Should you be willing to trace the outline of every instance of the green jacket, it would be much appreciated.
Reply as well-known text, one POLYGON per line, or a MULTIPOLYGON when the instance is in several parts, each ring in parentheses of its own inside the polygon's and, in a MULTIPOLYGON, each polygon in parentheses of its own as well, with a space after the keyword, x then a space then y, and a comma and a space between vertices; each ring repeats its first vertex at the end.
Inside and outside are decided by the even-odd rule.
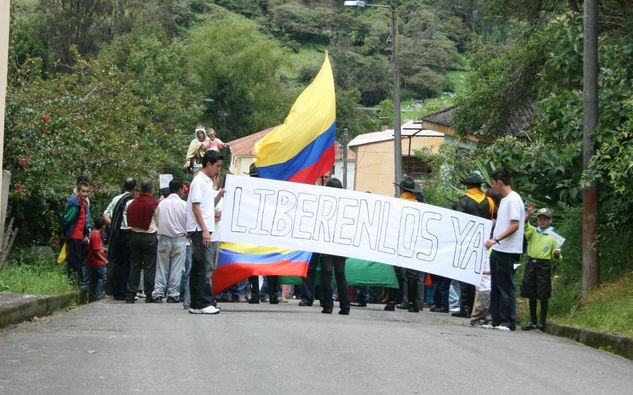
POLYGON ((562 259, 562 254, 558 259, 554 258, 554 251, 558 248, 558 244, 548 232, 552 229, 551 227, 546 230, 541 232, 534 226, 528 223, 525 228, 525 236, 528 245, 527 249, 527 253, 530 258, 539 259, 558 260, 562 259))

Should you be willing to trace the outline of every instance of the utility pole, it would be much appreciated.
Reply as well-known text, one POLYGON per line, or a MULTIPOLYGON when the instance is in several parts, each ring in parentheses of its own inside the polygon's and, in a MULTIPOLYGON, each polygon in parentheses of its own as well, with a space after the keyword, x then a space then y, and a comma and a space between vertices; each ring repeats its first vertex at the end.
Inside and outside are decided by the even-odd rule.
POLYGON ((348 129, 344 127, 343 131, 342 140, 342 153, 343 167, 342 169, 343 173, 342 175, 343 179, 342 184, 343 182, 343 188, 347 190, 347 155, 348 133, 348 129))
MULTIPOLYGON (((598 106, 598 86, 597 82, 598 68, 598 15, 597 0, 584 0, 584 42, 583 65, 583 116, 584 120, 583 137, 583 171, 590 174, 593 169, 588 165, 594 153, 593 142, 592 138, 597 128, 599 119, 598 106)), ((582 251, 582 262, 583 276, 582 280, 583 292, 587 293, 590 289, 598 285, 600 280, 600 266, 598 250, 599 202, 599 193, 597 181, 592 181, 590 185, 583 187, 583 228, 582 251)))

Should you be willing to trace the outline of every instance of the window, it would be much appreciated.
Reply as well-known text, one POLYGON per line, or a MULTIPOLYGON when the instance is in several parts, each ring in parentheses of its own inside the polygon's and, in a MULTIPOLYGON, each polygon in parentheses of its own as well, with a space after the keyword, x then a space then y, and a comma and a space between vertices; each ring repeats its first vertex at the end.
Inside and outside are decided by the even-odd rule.
POLYGON ((422 180, 430 178, 432 171, 432 161, 424 159, 414 156, 402 156, 402 171, 410 176, 416 180, 422 180))

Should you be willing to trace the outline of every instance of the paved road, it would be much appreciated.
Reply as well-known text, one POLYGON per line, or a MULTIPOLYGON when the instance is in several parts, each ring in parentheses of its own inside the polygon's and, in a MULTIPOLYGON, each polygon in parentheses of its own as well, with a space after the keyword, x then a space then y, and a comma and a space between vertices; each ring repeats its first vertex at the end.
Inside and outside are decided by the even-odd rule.
POLYGON ((463 320, 436 313, 383 312, 380 304, 354 310, 350 316, 324 315, 317 306, 300 308, 295 302, 277 305, 222 304, 223 312, 215 316, 189 315, 178 304, 123 304, 111 301, 103 301, 0 331, 0 394, 214 394, 237 393, 274 394, 325 394, 329 393, 364 394, 489 394, 493 393, 598 394, 631 393, 633 386, 633 362, 568 340, 536 332, 505 332, 468 327, 463 320))

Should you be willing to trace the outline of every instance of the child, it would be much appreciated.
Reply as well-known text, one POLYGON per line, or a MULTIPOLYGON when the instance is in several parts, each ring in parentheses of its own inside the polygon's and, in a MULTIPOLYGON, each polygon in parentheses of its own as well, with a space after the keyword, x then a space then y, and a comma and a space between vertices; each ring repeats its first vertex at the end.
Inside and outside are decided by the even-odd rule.
MULTIPOLYGON (((491 328, 491 315, 489 309, 490 304, 491 280, 489 262, 489 255, 488 255, 485 260, 480 284, 478 288, 478 293, 471 317, 470 325, 474 326, 478 325, 485 328, 491 328)), ((487 253, 490 254, 490 249, 487 253)))
MULTIPOLYGON (((541 208, 537 215, 538 228, 533 226, 528 223, 525 228, 525 235, 527 242, 527 249, 528 259, 521 288, 521 296, 529 299, 530 321, 520 329, 524 330, 538 329, 545 332, 548 301, 551 295, 551 260, 558 260, 562 258, 558 244, 550 233, 554 230, 550 225, 552 221, 550 209, 541 208), (537 324, 537 299, 541 302, 540 320, 537 324)), ((535 212, 534 205, 529 204, 526 220, 535 212)))
POLYGON ((103 217, 101 216, 95 219, 95 230, 90 234, 89 243, 88 265, 89 293, 90 301, 102 300, 105 296, 104 286, 106 278, 107 272, 106 266, 108 262, 105 256, 106 249, 102 247, 102 243, 101 232, 104 232, 106 228, 106 223, 103 217))
POLYGON ((90 206, 88 202, 89 190, 89 186, 86 181, 81 180, 76 187, 77 193, 72 193, 68 199, 65 213, 61 221, 61 225, 63 236, 66 240, 68 250, 67 265, 67 271, 70 278, 76 278, 79 288, 83 290, 87 288, 87 280, 85 263, 86 255, 86 247, 89 241, 88 238, 91 228, 90 217, 90 206))

